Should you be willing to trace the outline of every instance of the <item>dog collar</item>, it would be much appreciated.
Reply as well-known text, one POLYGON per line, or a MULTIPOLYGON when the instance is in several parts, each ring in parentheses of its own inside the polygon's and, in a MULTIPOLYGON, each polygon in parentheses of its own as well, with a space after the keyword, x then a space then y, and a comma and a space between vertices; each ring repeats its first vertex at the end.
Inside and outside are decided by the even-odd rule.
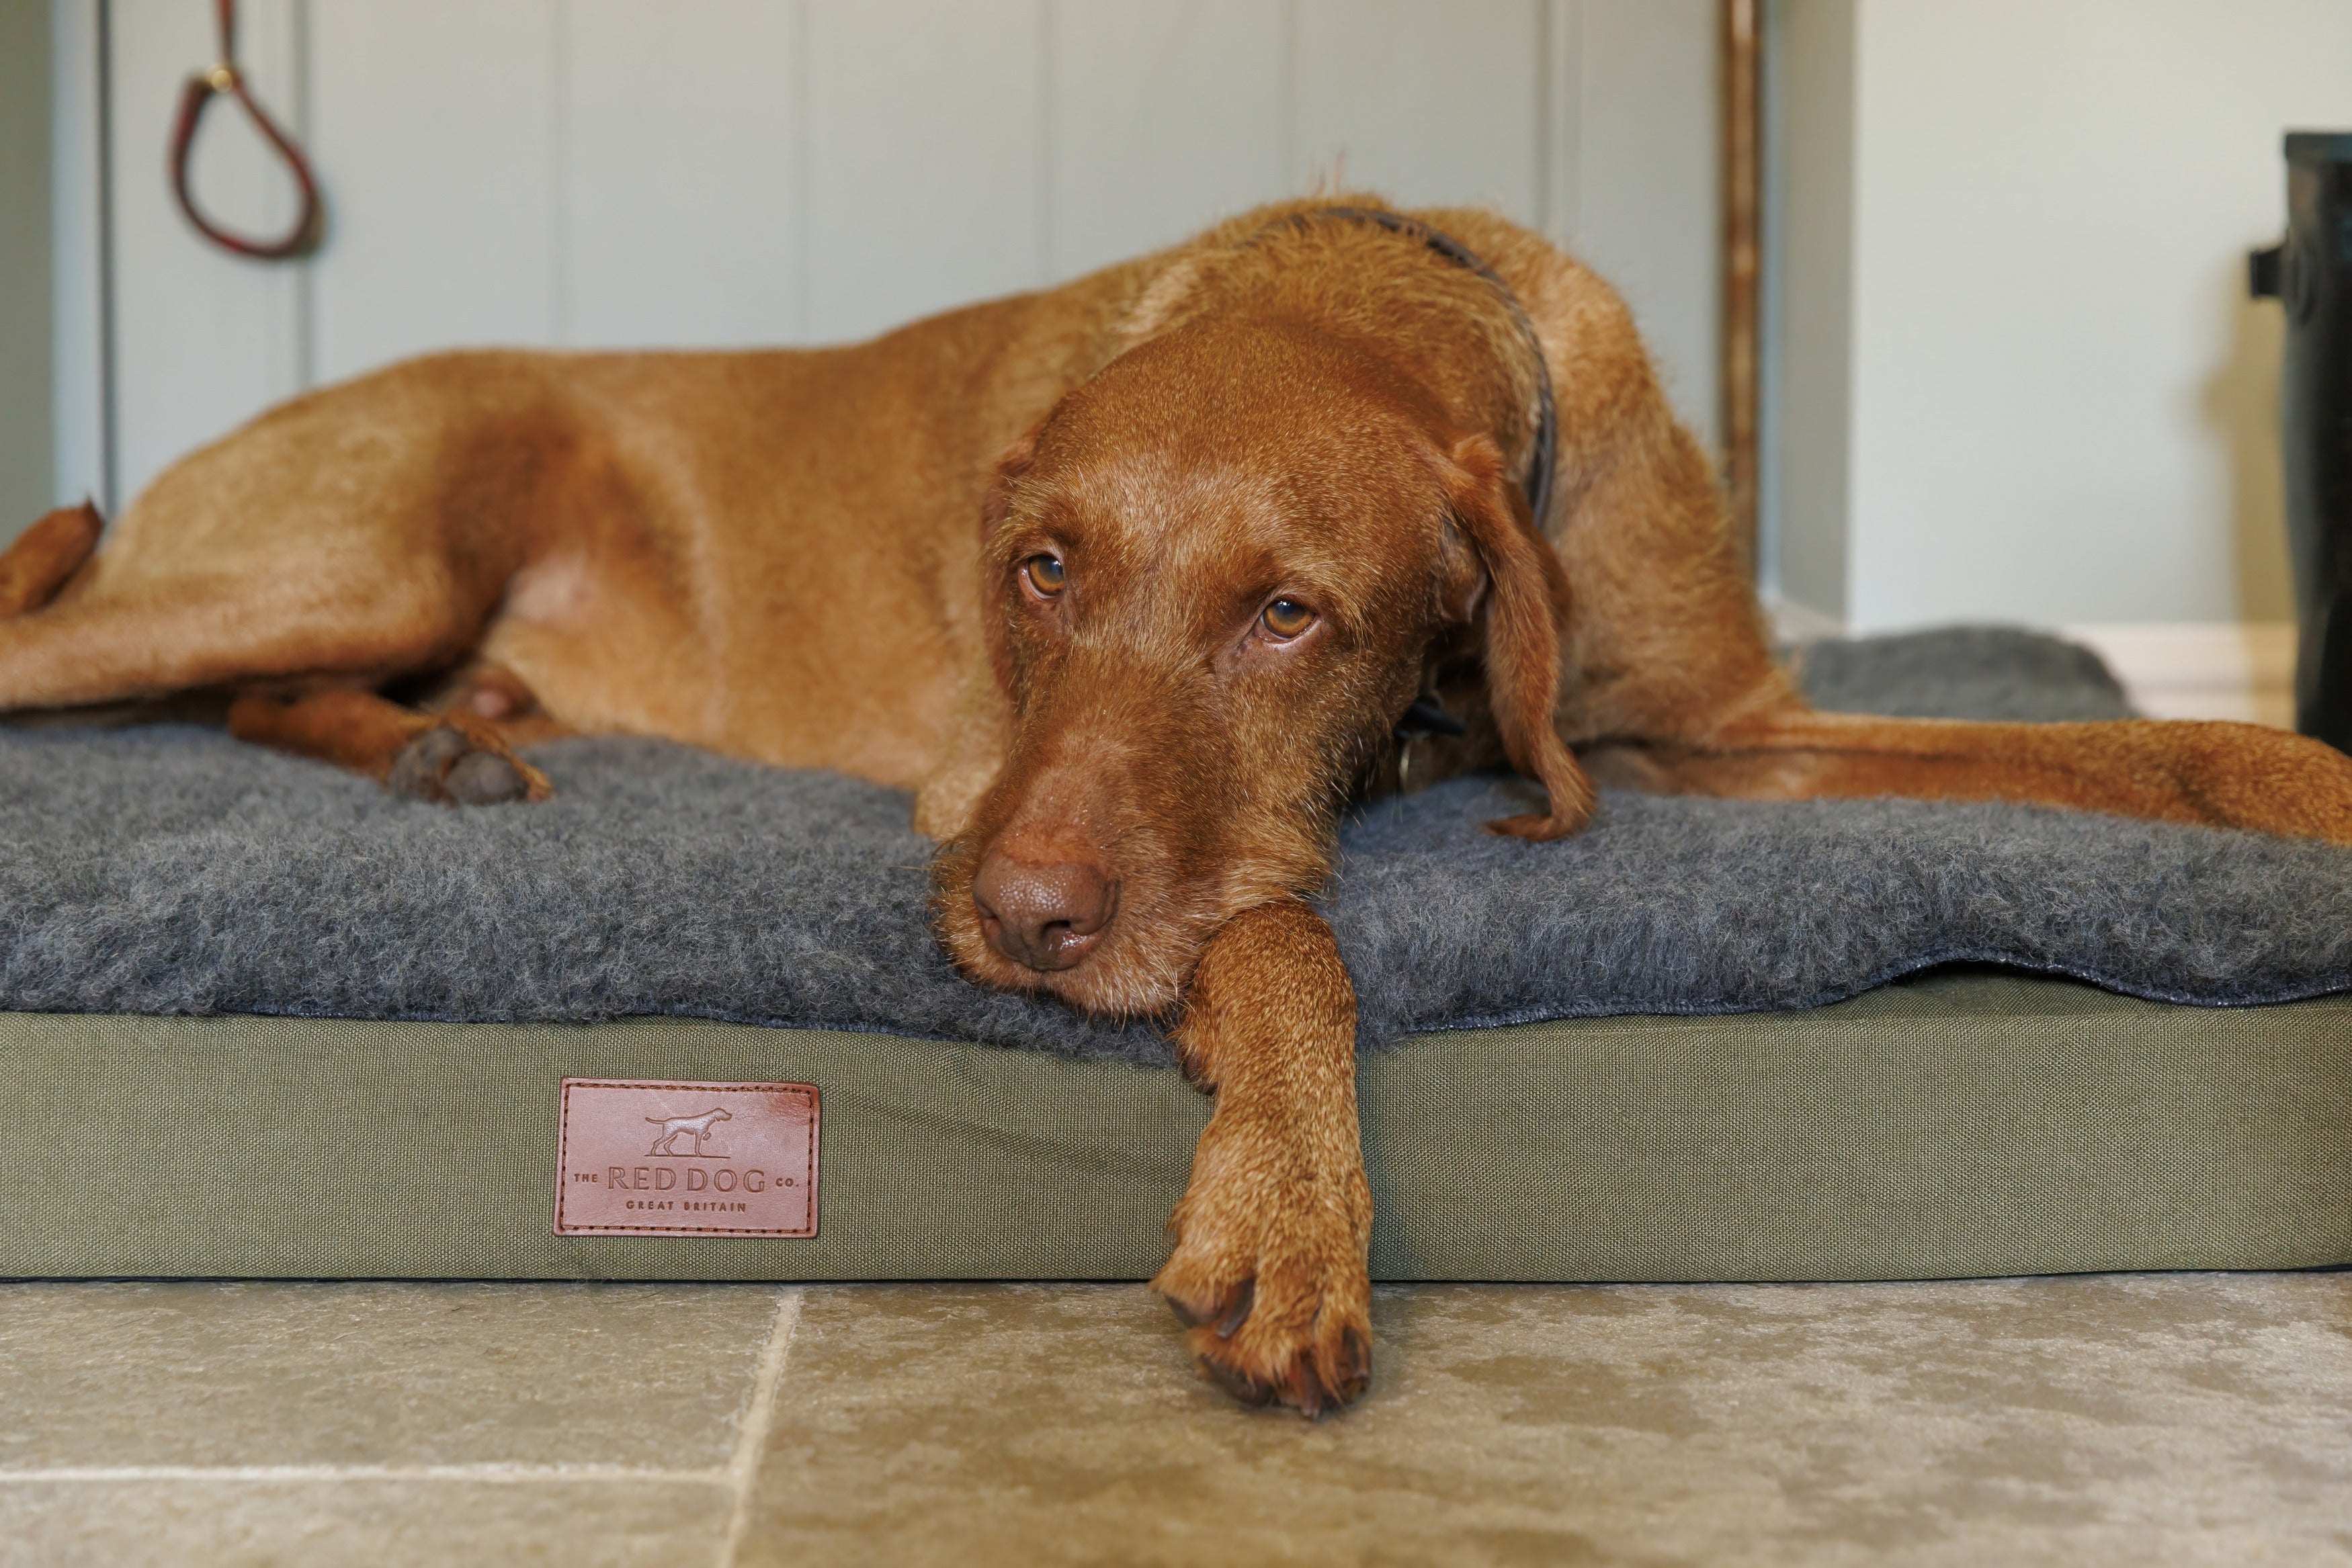
POLYGON ((1531 455, 1521 485, 1536 531, 1544 532, 1557 444, 1557 418, 1553 388, 1546 356, 1532 319, 1511 287, 1476 254, 1455 238, 1412 217, 1392 211, 1349 206, 1328 206, 1298 213, 1286 221, 1286 226, 1300 227, 1313 219, 1327 217, 1366 224, 1420 241, 1425 247, 1491 285, 1510 314, 1530 352, 1537 370, 1538 394, 1537 426, 1531 455))

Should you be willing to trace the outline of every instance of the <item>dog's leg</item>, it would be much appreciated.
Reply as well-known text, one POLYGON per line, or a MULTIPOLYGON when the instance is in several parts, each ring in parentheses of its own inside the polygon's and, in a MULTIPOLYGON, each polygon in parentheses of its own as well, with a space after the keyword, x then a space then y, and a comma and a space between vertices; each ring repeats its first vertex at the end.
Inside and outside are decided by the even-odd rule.
POLYGON ((45 606, 94 550, 104 523, 95 506, 85 501, 81 506, 54 509, 24 531, 0 556, 0 619, 21 615, 45 606))
POLYGON ((529 746, 578 733, 547 713, 529 686, 510 670, 497 662, 477 659, 424 695, 415 706, 426 714, 438 716, 456 711, 490 722, 498 737, 509 747, 529 746))
POLYGON ((2047 804, 2153 820, 2242 828, 2352 845, 2352 758, 2322 743, 2263 726, 2220 722, 2128 721, 2035 724, 1906 719, 1817 712, 1784 704, 1734 722, 1705 739, 1670 743, 1610 743, 1588 749, 1585 761, 1602 782, 1656 791, 1768 799, 1886 796, 2047 804))
MULTIPOLYGON (((141 580, 135 560, 108 579, 104 553, 91 562, 96 580, 78 580, 57 603, 0 622, 0 712, 152 700, 190 691, 290 688, 302 695, 243 695, 229 709, 229 727, 238 737, 338 764, 415 798, 468 805, 549 797, 546 777, 514 755, 513 745, 556 729, 509 676, 495 705, 480 701, 491 687, 468 688, 471 700, 440 714, 417 714, 374 695, 372 688, 405 672, 444 664, 478 636, 482 612, 427 562, 343 556, 307 580, 273 577, 248 582, 188 574, 141 580), (499 704, 517 717, 503 722, 480 710, 499 704)), ((40 526, 69 544, 72 536, 54 514, 40 526)))
POLYGON ((483 614, 449 594, 430 570, 402 571, 399 563, 354 562, 315 580, 246 583, 226 576, 162 582, 110 583, 104 579, 107 553, 92 558, 89 590, 77 579, 59 601, 32 612, 0 620, 0 711, 68 707, 157 697, 201 688, 252 686, 265 682, 321 678, 369 685, 450 660, 478 636, 483 614))
POLYGON ((1370 1375, 1369 1243, 1372 1208, 1361 1157, 1355 1090, 1355 998, 1328 926, 1303 904, 1283 901, 1236 916, 1210 943, 1196 969, 1177 1037, 1187 1075, 1217 1096, 1213 1115, 1199 1144, 1190 1186, 1171 1218, 1172 1255, 1153 1283, 1191 1327, 1186 1339, 1204 1373, 1245 1401, 1287 1404, 1312 1416, 1339 1406, 1361 1393, 1370 1375))
POLYGON ((260 695, 240 698, 229 710, 229 728, 239 738, 325 761, 376 779, 399 795, 446 804, 488 805, 517 800, 543 801, 553 795, 547 776, 516 756, 496 723, 459 707, 431 715, 412 711, 362 689, 330 689, 287 700, 260 695))

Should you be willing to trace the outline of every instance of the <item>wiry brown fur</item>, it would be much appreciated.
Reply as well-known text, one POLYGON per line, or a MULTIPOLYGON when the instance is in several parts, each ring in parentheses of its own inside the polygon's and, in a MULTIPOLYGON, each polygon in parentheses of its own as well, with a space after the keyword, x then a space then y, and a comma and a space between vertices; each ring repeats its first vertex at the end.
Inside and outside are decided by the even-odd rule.
POLYGON ((1352 1001, 1326 930, 1307 907, 1347 801, 1393 776, 1393 726, 1418 694, 1438 695, 1470 731, 1414 748, 1429 777, 1507 760, 1545 785, 1547 810, 1496 825, 1533 840, 1575 831, 1593 807, 1586 773, 1648 789, 1759 796, 1877 794, 2031 800, 2352 841, 2352 761, 2300 737, 2235 725, 1969 726, 1814 715, 1773 663, 1706 457, 1673 419, 1622 301, 1541 237, 1483 212, 1422 214, 1486 258, 1533 319, 1559 402, 1559 437, 1549 516, 1525 513, 1538 368, 1493 287, 1403 236, 1297 204, 1246 214, 1181 246, 1049 290, 952 312, 847 350, 732 354, 454 354, 410 362, 296 401, 174 466, 129 509, 94 556, 95 514, 52 513, 0 560, 0 710, 58 709, 212 691, 232 696, 235 730, 446 800, 543 795, 512 746, 563 729, 657 734, 781 765, 834 768, 918 791, 917 826, 945 842, 935 880, 941 939, 970 975, 1116 1014, 1186 1007, 1178 1032, 1188 1067, 1220 1095, 1160 1286, 1191 1319, 1202 1364, 1234 1388, 1319 1411, 1352 1396, 1367 1375, 1366 1198, 1351 1099, 1352 1001), (1288 640, 1265 616, 1282 599, 1313 612, 1288 640), (1041 552, 1068 574, 1052 593, 1024 586, 1041 552), (430 694, 428 716, 396 705, 385 691, 430 694))
POLYGON ((1197 1149, 1192 1184, 1169 1223, 1174 1249, 1154 1283, 1190 1327, 1188 1341, 1204 1372, 1251 1403, 1282 1402, 1313 1416, 1357 1396, 1369 1380, 1370 1344, 1367 1260, 1371 1217, 1355 1101, 1355 998, 1327 925, 1303 904, 1286 898, 1262 904, 1232 919, 1202 955, 1177 1039, 1187 1076, 1216 1095, 1215 1111, 1197 1149))

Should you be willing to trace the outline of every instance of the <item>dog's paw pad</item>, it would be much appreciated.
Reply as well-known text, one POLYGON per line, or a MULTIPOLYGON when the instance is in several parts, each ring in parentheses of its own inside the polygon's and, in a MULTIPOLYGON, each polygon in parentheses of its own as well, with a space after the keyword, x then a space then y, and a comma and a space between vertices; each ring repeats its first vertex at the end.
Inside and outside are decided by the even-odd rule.
POLYGON ((417 733, 397 754, 385 779, 388 789, 401 797, 436 803, 480 806, 546 799, 551 791, 543 776, 489 742, 478 741, 453 725, 441 724, 417 733))
POLYGON ((506 803, 524 799, 530 787, 518 766, 493 753, 474 750, 462 757, 450 767, 442 785, 451 798, 462 804, 478 806, 506 803))
POLYGON ((468 751, 468 741, 456 728, 441 725, 420 732, 404 745, 394 758, 385 783, 394 793, 410 799, 440 802, 447 798, 442 787, 442 779, 454 762, 468 751))

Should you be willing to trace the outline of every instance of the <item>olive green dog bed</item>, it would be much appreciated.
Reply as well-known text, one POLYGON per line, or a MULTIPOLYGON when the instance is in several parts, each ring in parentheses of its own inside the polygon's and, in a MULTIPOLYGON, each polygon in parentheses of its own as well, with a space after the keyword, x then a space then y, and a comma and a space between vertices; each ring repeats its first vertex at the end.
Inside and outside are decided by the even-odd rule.
MULTIPOLYGON (((9 1220, 0 1228, 0 1275, 790 1280, 1148 1277, 1210 1106, 1171 1070, 964 1044, 676 1019, 528 1025, 10 1013, 0 1016, 8 1130, 0 1148, 9 1220), (551 1224, 564 1077, 808 1082, 823 1098, 819 1224, 807 1239, 557 1235, 551 1224)), ((1947 969, 1813 1010, 1697 1018, 1617 1016, 1417 1036, 1360 1061, 1366 1153, 1377 1209, 1371 1269, 1381 1280, 1646 1281, 1913 1278, 2127 1269, 2299 1267, 2352 1262, 2352 997, 2219 1010, 2139 1000, 2053 978, 1947 969)))
MULTIPOLYGON (((973 988, 950 969, 929 930, 904 800, 847 780, 772 774, 686 752, 586 742, 564 756, 572 804, 507 816, 406 809, 352 779, 198 735, 16 736, 0 753, 0 999, 1 1175, 0 1275, 650 1279, 1144 1278, 1155 1270, 1209 1103, 1181 1083, 1156 1030, 1094 1028, 1064 1009, 973 988), (805 1094, 748 1102, 730 1138, 792 1103, 816 1199, 758 1235, 558 1233, 565 1079, 812 1086, 821 1107, 809 1147, 805 1094)), ((1379 1278, 1476 1280, 1843 1279, 2352 1263, 2352 860, 2326 847, 2014 808, 1619 800, 1583 840, 1517 857, 1475 825, 1508 804, 1438 792, 1358 822, 1330 908, 1369 1021, 1359 1069, 1379 1278), (1946 967, 1871 992, 1874 981, 1951 958, 1993 958, 2109 984, 1946 967)), ((1815 698, 1835 707, 2039 718, 2115 716, 2122 695, 2088 653, 2020 633, 1958 631, 1813 648, 1803 671, 1815 698)), ((703 1089, 638 1124, 637 1102, 610 1111, 611 1155, 682 1189, 705 1179, 703 1089)))

